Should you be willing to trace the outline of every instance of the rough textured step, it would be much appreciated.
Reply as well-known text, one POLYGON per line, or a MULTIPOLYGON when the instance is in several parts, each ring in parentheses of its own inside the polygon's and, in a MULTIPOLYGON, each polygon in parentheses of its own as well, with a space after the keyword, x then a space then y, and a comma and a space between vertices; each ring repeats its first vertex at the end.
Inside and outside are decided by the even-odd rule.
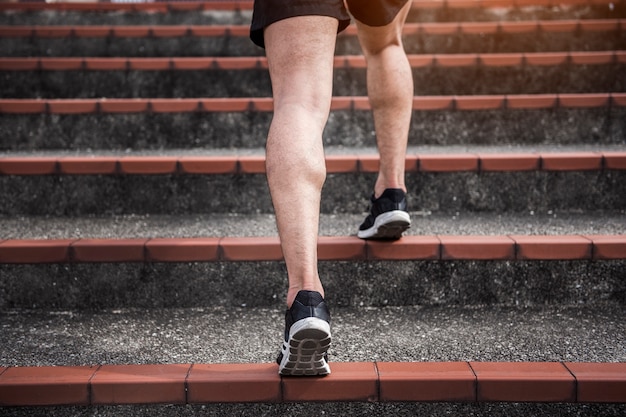
MULTIPOLYGON (((591 306, 561 305, 525 307, 517 306, 422 306, 371 308, 367 307, 343 308, 331 303, 333 342, 330 353, 331 362, 437 362, 448 361, 543 362, 626 362, 624 349, 626 325, 622 319, 624 306, 609 304, 591 306)), ((130 309, 95 311, 65 311, 4 310, 3 315, 3 337, 0 341, 1 350, 8 353, 0 366, 78 366, 108 364, 272 363, 276 359, 284 327, 282 298, 271 308, 240 306, 226 308, 215 306, 209 298, 205 307, 193 309, 130 309)))
MULTIPOLYGON (((130 25, 4 25, 0 26, 0 36, 10 38, 63 38, 67 41, 73 38, 150 38, 207 37, 249 37, 249 24, 235 25, 145 25, 140 24, 130 25)), ((419 35, 457 35, 494 34, 500 32, 504 34, 518 34, 546 32, 553 33, 566 33, 572 35, 578 32, 598 32, 609 33, 623 30, 626 23, 622 18, 604 19, 585 19, 494 21, 472 22, 467 21, 418 23, 409 21, 405 25, 402 32, 404 36, 419 35)), ((350 26, 339 36, 352 37, 356 36, 356 26, 350 26)))
MULTIPOLYGON (((513 261, 509 260, 389 261, 322 261, 318 267, 326 289, 327 301, 338 307, 359 306, 379 307, 424 305, 435 306, 518 305, 522 306, 575 304, 591 306, 625 303, 626 285, 623 274, 626 262, 622 260, 535 260, 513 261)), ((163 309, 214 306, 247 306, 254 307, 281 306, 286 286, 286 272, 283 263, 278 261, 160 262, 143 263, 95 262, 52 264, 1 264, 2 310, 17 309, 89 310, 131 308, 163 309)))
MULTIPOLYGON (((133 58, 117 57, 113 58, 87 57, 58 58, 54 57, 0 58, 0 71, 75 71, 79 70, 102 71, 130 70, 135 71, 196 70, 236 70, 267 69, 267 59, 263 57, 200 57, 190 58, 174 56, 165 58, 133 58)), ((458 67, 474 67, 480 65, 487 67, 513 67, 522 65, 535 66, 555 66, 568 63, 574 65, 601 65, 626 62, 626 51, 619 51, 563 52, 535 53, 531 52, 480 54, 409 54, 408 59, 412 69, 438 66, 449 68, 458 67)), ((362 55, 337 55, 334 60, 335 70, 346 69, 363 69, 367 63, 362 55)))
MULTIPOLYGON (((579 405, 494 404, 477 408, 477 403, 456 403, 476 399, 480 401, 610 401, 623 403, 623 351, 616 347, 614 335, 624 334, 621 307, 588 308, 563 306, 530 308, 471 308, 335 309, 333 319, 334 341, 331 364, 334 374, 327 379, 279 379, 272 361, 281 332, 280 309, 263 309, 127 310, 92 313, 12 311, 6 317, 8 331, 2 341, 4 351, 12 351, 13 360, 2 368, 0 393, 6 395, 19 388, 9 401, 78 403, 171 402, 207 402, 202 406, 95 407, 99 414, 136 415, 192 415, 198 411, 236 412, 307 415, 313 408, 337 413, 372 412, 382 415, 396 415, 400 411, 434 416, 446 409, 481 415, 512 415, 555 411, 565 415, 619 415, 625 406, 615 404, 579 405), (306 401, 324 399, 326 404, 299 408, 296 404, 229 406, 208 403, 215 401, 241 401, 244 394, 247 401, 306 401), (455 401, 450 405, 395 402, 426 400, 455 401), (240 390, 218 390, 227 377, 230 384, 242 384, 240 390), (378 399, 378 403, 329 404, 334 401, 361 401, 378 399), (509 384, 523 384, 525 389, 507 390, 509 384), (452 386, 456 395, 462 392, 470 396, 450 396, 452 386), (418 338, 396 337, 400 334, 413 334, 418 338), (24 397, 27 390, 41 395, 24 397), (428 389, 414 389, 428 381, 428 389), (445 390, 437 383, 447 378, 445 390), (215 389, 206 386, 211 376, 215 389), (497 365, 500 376, 490 374, 497 365), (381 384, 372 391, 372 380, 381 384), (501 377, 510 377, 508 384, 500 381, 501 377), (29 388, 18 385, 26 379, 29 388), (467 390, 468 383, 479 390, 467 390)), ((6 408, 0 410, 13 416, 44 412, 48 415, 79 415, 81 408, 6 408)))
MULTIPOLYGON (((188 2, 171 1, 167 2, 126 3, 89 2, 78 4, 71 2, 45 3, 41 2, 0 3, 0 10, 4 11, 3 22, 11 23, 28 21, 32 24, 62 23, 75 22, 97 24, 105 22, 122 22, 130 24, 148 20, 155 24, 208 23, 212 24, 223 21, 235 21, 242 18, 249 18, 252 7, 252 1, 226 1, 188 2)), ((466 19, 483 19, 500 20, 504 10, 511 19, 527 17, 563 15, 570 17, 604 18, 624 12, 624 0, 561 0, 557 1, 545 0, 482 0, 478 1, 456 0, 418 0, 413 2, 409 20, 439 21, 466 19)))
MULTIPOLYGON (((51 26, 37 27, 12 25, 0 27, 0 50, 3 56, 23 57, 36 56, 69 57, 73 56, 130 57, 164 57, 180 55, 189 56, 260 56, 264 51, 249 40, 249 25, 216 27, 212 26, 126 26, 115 29, 110 26, 78 29, 74 26, 51 26), (77 36, 82 33, 88 36, 77 36)), ((616 50, 623 49, 626 32, 623 19, 614 19, 546 21, 529 21, 525 25, 494 22, 471 22, 409 24, 405 30, 404 40, 406 52, 414 54, 437 53, 457 53, 538 52, 616 50)), ((354 31, 350 30, 338 37, 336 50, 338 54, 360 54, 360 49, 354 31)))
MULTIPOLYGON (((56 157, 29 157, 0 159, 4 174, 0 176, 5 198, 1 210, 1 215, 53 215, 57 216, 119 214, 148 214, 269 213, 273 211, 265 178, 263 156, 247 156, 219 159, 215 169, 207 167, 215 158, 180 157, 160 157, 131 157, 101 160, 102 164, 81 166, 81 158, 73 160, 79 164, 58 163, 56 157), (73 174, 59 173, 59 169, 76 169, 73 174)), ((604 159, 600 153, 569 154, 565 153, 494 155, 465 153, 448 155, 424 154, 407 158, 407 185, 413 209, 447 212, 520 212, 558 210, 564 211, 619 210, 626 207, 626 187, 623 152, 607 153, 604 159)), ((323 192, 321 209, 323 213, 359 213, 365 208, 376 175, 377 157, 328 157, 330 170, 323 192)))
MULTIPOLYGON (((74 240, 82 238, 113 239, 184 238, 193 243, 193 238, 252 237, 275 237, 277 233, 274 216, 270 214, 248 214, 228 213, 224 214, 178 215, 160 215, 92 216, 74 217, 30 216, 0 217, 2 239, 38 240, 45 239, 69 239, 74 240)), ((406 236, 460 235, 473 236, 521 235, 626 235, 625 212, 624 208, 620 210, 605 212, 578 212, 549 210, 523 213, 471 213, 467 212, 451 213, 433 212, 412 210, 413 227, 406 231, 406 236)), ((366 215, 364 205, 358 213, 346 214, 321 214, 320 236, 355 236, 357 228, 366 215)))
MULTIPOLYGON (((263 147, 271 118, 271 100, 266 98, 241 98, 205 99, 200 98, 188 100, 169 99, 107 100, 3 100, 0 115, 0 150, 49 149, 135 149, 263 147), (103 108, 122 112, 102 113, 103 108), (149 112, 148 103, 153 103, 149 112), (160 109, 166 113, 156 113, 160 109)), ((411 145, 529 144, 624 144, 626 136, 626 109, 623 105, 623 93, 603 94, 496 96, 416 96, 409 141, 411 145)), ((331 146, 375 146, 373 123, 367 97, 335 97, 324 137, 325 144, 331 146)))
MULTIPOLYGON (((543 307, 529 308, 508 307, 442 308, 333 309, 334 344, 331 353, 334 379, 284 380, 275 400, 293 399, 299 401, 312 401, 307 384, 320 385, 314 392, 328 401, 339 401, 338 393, 351 397, 343 400, 362 401, 370 396, 356 396, 374 380, 380 380, 382 386, 370 398, 382 401, 422 401, 426 398, 444 400, 556 401, 623 401, 624 353, 619 347, 624 333, 623 308, 615 306, 590 308, 577 306, 543 307), (453 381, 468 380, 482 388, 465 398, 443 396, 435 382, 447 374, 453 381), (492 365, 518 383, 531 380, 543 389, 505 390, 503 385, 487 385, 492 365), (419 378, 430 380, 430 390, 414 390, 419 378), (327 391, 324 384, 332 381, 347 389, 327 391), (570 387, 554 397, 554 389, 563 383, 570 387), (393 374, 400 379, 394 387, 387 378, 393 374), (419 373, 395 374, 420 369, 419 373), (602 389, 593 389, 593 383, 602 385, 602 389)), ((32 390, 40 390, 44 384, 55 385, 55 376, 66 375, 76 385, 60 387, 56 401, 111 402, 110 391, 103 391, 99 379, 120 384, 121 373, 126 384, 145 383, 135 391, 144 393, 143 401, 193 402, 197 400, 215 401, 214 390, 193 390, 192 385, 207 377, 207 373, 220 371, 218 378, 241 374, 242 366, 249 371, 248 389, 220 392, 220 401, 234 401, 233 395, 250 395, 246 400, 255 401, 273 384, 281 385, 272 363, 281 331, 281 309, 243 308, 213 308, 186 310, 127 310, 92 312, 55 312, 11 311, 5 316, 6 336, 0 342, 4 351, 12 351, 12 358, 0 378, 6 393, 28 374, 32 390), (187 379, 187 395, 173 397, 167 379, 180 389, 187 379), (261 379, 265 389, 252 389, 261 379), (38 368, 60 364, 64 366, 51 368, 38 368), (90 376, 91 390, 87 391, 90 376)), ((116 403, 139 400, 116 390, 119 396, 116 403)), ((600 416, 602 410, 620 411, 624 406, 592 409, 600 416)), ((534 410, 532 405, 517 404, 514 409, 534 410)), ((44 390, 38 398, 50 401, 49 390, 44 390)), ((23 409, 3 409, 9 412, 21 413, 23 409)), ((8 398, 15 400, 24 398, 17 394, 8 398)), ((231 383, 247 383, 236 378, 231 383)))
MULTIPOLYGON (((258 57, 224 58, 216 57, 187 58, 175 57, 171 58, 0 58, 0 76, 1 98, 82 98, 105 97, 109 98, 174 97, 231 97, 272 96, 266 59, 258 57)), ((626 51, 601 51, 597 52, 577 52, 490 54, 415 55, 409 57, 413 67, 414 95, 471 94, 577 93, 626 92, 626 51), (468 77, 472 79, 473 83, 467 83, 468 77)), ((338 56, 335 61, 334 94, 338 96, 367 95, 363 56, 338 56)))
POLYGON ((6 414, 12 417, 39 415, 43 410, 48 417, 84 416, 87 411, 105 417, 135 417, 139 416, 154 417, 212 415, 238 415, 297 416, 324 415, 374 415, 388 417, 395 417, 399 415, 419 415, 425 417, 447 415, 469 415, 477 417, 524 417, 529 415, 575 417, 613 417, 622 415, 626 412, 624 404, 592 403, 585 404, 567 403, 473 403, 379 402, 302 402, 270 404, 248 403, 232 404, 214 403, 191 405, 145 405, 87 406, 27 407, 6 407, 6 414))
MULTIPOLYGON (((322 216, 320 244, 320 272, 326 285, 328 301, 338 306, 437 305, 507 305, 570 304, 601 305, 607 303, 623 303, 626 283, 623 275, 626 259, 623 212, 577 215, 562 213, 533 213, 522 216, 464 215, 443 216, 414 213, 414 225, 408 236, 397 242, 365 242, 352 236, 363 216, 322 216)), ((60 309, 196 307, 209 303, 226 306, 280 306, 286 278, 272 216, 224 216, 194 217, 126 217, 70 219, 29 218, 20 217, 2 220, 2 226, 13 239, 0 243, 3 309, 15 308, 60 309), (20 227, 26 223, 33 226, 26 232, 20 227)))

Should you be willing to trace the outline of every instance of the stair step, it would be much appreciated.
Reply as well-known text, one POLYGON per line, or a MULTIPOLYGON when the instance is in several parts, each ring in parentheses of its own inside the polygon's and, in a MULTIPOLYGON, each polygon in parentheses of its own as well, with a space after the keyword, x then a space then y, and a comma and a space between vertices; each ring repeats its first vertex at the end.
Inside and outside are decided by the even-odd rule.
POLYGON ((92 312, 39 311, 9 311, 4 319, 2 350, 11 353, 11 360, 0 369, 0 403, 30 405, 46 403, 65 404, 159 402, 229 402, 262 401, 270 386, 274 401, 296 400, 291 395, 298 395, 297 401, 503 401, 624 402, 624 353, 614 335, 624 334, 623 307, 607 305, 593 308, 577 306, 502 307, 333 308, 333 345, 330 353, 332 373, 330 377, 306 379, 280 378, 273 360, 278 349, 282 328, 280 308, 212 308, 160 310, 123 310, 92 312), (436 382, 446 380, 458 381, 453 395, 436 382), (364 396, 362 389, 377 381, 381 384, 381 390, 364 396), (226 381, 247 384, 240 389, 218 390, 226 381), (209 380, 219 384, 209 389, 206 385, 194 390, 192 384, 209 380), (105 380, 112 384, 107 387, 119 394, 116 401, 105 392, 105 380), (524 388, 508 386, 501 379, 509 379, 509 384, 522 384, 524 388), (415 389, 424 382, 432 389, 415 389), (131 389, 137 382, 145 385, 131 389), (535 391, 529 383, 542 388, 535 391))
MULTIPOLYGON (((277 235, 274 215, 268 214, 241 214, 231 212, 193 215, 110 215, 97 217, 92 215, 67 217, 17 215, 12 217, 0 217, 2 240, 10 239, 44 241, 48 240, 107 239, 171 239, 200 247, 212 240, 214 244, 220 238, 271 238, 277 235)), ((410 240, 424 236, 433 237, 437 235, 478 237, 478 243, 480 236, 539 235, 626 235, 626 226, 624 222, 625 212, 623 206, 620 210, 599 212, 580 212, 551 210, 521 213, 457 212, 442 212, 410 211, 414 225, 404 233, 411 238, 405 240, 409 247, 417 242, 410 240)), ((343 214, 321 214, 320 225, 320 236, 352 238, 366 214, 365 205, 357 213, 343 214)), ((373 241, 371 245, 381 246, 373 241)), ((391 247, 398 246, 388 242, 391 247)))
MULTIPOLYGON (((4 191, 3 204, 0 209, 3 216, 35 215, 62 216, 129 214, 157 215, 162 214, 178 215, 238 213, 242 215, 272 213, 273 209, 269 196, 265 176, 261 174, 171 175, 150 175, 50 175, 0 176, 0 184, 4 191)), ((594 171, 444 172, 422 172, 417 175, 408 174, 406 183, 411 200, 410 204, 417 210, 447 213, 468 212, 510 213, 560 211, 586 212, 620 210, 626 207, 626 170, 594 171)), ((346 173, 328 176, 322 195, 321 212, 328 214, 356 213, 364 211, 376 176, 370 173, 346 173)))
MULTIPOLYGON (((87 58, 0 58, 1 84, 4 98, 69 98, 73 99, 99 97, 116 98, 147 97, 175 97, 180 99, 187 97, 225 97, 272 96, 266 59, 258 57, 225 57, 117 58, 87 58)), ((517 53, 492 54, 409 55, 409 59, 413 67, 414 94, 418 96, 449 94, 459 95, 504 93, 508 95, 531 93, 595 93, 604 92, 617 93, 626 91, 626 78, 619 75, 626 72, 626 51, 600 51, 592 52, 517 53), (469 76, 473 83, 466 83, 469 76)), ((367 95, 364 57, 353 56, 336 56, 333 93, 337 96, 367 95)))
MULTIPOLYGON (((474 215, 431 215, 413 212, 414 224, 408 235, 396 242, 363 241, 353 236, 364 215, 322 215, 319 246, 320 272, 327 289, 327 299, 336 306, 443 305, 528 305, 563 303, 593 305, 624 302, 626 253, 624 210, 611 213, 532 213, 514 216, 474 215)), ((202 216, 147 216, 64 218, 17 217, 0 219, 7 240, 0 242, 0 274, 4 291, 0 304, 2 308, 70 309, 196 307, 206 305, 206 300, 213 300, 218 305, 276 306, 281 301, 286 276, 273 216, 206 215, 202 216)))
POLYGON ((0 403, 7 405, 84 405, 162 403, 185 404, 215 402, 393 401, 560 402, 615 402, 626 403, 626 364, 606 363, 575 363, 525 362, 509 363, 487 362, 387 363, 352 362, 332 364, 334 372, 325 378, 279 378, 276 364, 211 364, 111 365, 72 367, 45 367, 9 368, 0 374, 0 403))
MULTIPOLYGON (((113 57, 168 57, 183 54, 188 57, 199 56, 261 56, 264 51, 249 40, 249 24, 237 25, 193 25, 71 26, 64 25, 40 26, 6 25, 0 27, 0 48, 5 56, 21 57, 32 56, 75 57, 90 56, 113 57)), ((498 22, 408 23, 404 30, 405 48, 409 54, 528 52, 592 51, 623 49, 626 21, 622 18, 508 22, 498 22)), ((353 26, 338 37, 336 52, 340 55, 361 53, 353 26)))
MULTIPOLYGON (((0 212, 5 216, 36 215, 67 216, 119 214, 172 214, 181 215, 219 213, 257 214, 273 212, 265 176, 265 158, 262 150, 251 149, 246 152, 224 152, 182 151, 178 153, 81 155, 76 153, 56 154, 5 154, 0 157, 0 183, 5 191, 5 202, 0 212), (216 195, 228 195, 219 200, 216 195)), ((618 147, 548 149, 466 148, 457 152, 452 147, 442 154, 442 148, 410 148, 406 160, 407 174, 406 183, 412 209, 445 213, 466 212, 519 213, 527 212, 621 210, 626 206, 625 153, 618 147), (526 189, 535 191, 528 193, 518 192, 526 189)), ((327 148, 328 176, 322 196, 322 214, 361 213, 367 205, 379 160, 374 150, 327 148)))
MULTIPOLYGON (((100 150, 134 150, 240 148, 263 148, 271 119, 271 99, 200 99, 195 100, 157 99, 134 99, 110 100, 103 106, 96 100, 2 101, 6 113, 0 112, 0 149, 4 151, 69 149, 100 150), (124 113, 102 113, 103 109, 115 109, 124 113), (157 113, 154 108, 168 112, 157 113), (153 104, 148 112, 148 101, 153 104)), ((618 94, 591 94, 576 94, 559 101, 557 95, 491 96, 424 96, 416 98, 409 138, 409 145, 498 145, 600 145, 623 144, 626 137, 626 127, 620 122, 626 118, 626 111, 618 94), (494 110, 474 110, 487 107, 494 110)), ((325 146, 375 147, 373 122, 366 98, 336 97, 324 135, 325 146)))
MULTIPOLYGON (((67 38, 90 38, 138 38, 205 37, 249 37, 249 24, 237 25, 144 25, 136 24, 134 25, 0 25, 0 36, 8 38, 67 38)), ((546 32, 553 33, 563 33, 606 32, 620 31, 626 29, 626 20, 621 18, 615 19, 578 19, 556 20, 502 21, 468 22, 407 22, 403 29, 403 36, 420 34, 433 35, 459 35, 492 34, 499 32, 503 34, 517 34, 546 32)), ((356 26, 351 25, 339 37, 356 37, 356 26)))
MULTIPOLYGON (((99 71, 140 71, 205 70, 236 71, 258 69, 267 69, 267 59, 263 57, 180 57, 175 56, 166 58, 126 57, 32 57, 20 58, 0 57, 0 71, 76 71, 80 70, 99 71)), ((537 53, 529 52, 507 53, 441 54, 409 54, 408 59, 412 69, 439 66, 448 68, 481 66, 488 67, 541 66, 555 66, 569 63, 575 65, 603 65, 615 63, 626 63, 626 51, 572 51, 537 53)), ((346 69, 362 69, 366 66, 364 55, 340 55, 335 57, 334 64, 335 70, 346 69)))
MULTIPOLYGON (((33 25, 51 21, 55 24, 59 22, 75 21, 82 23, 86 21, 91 23, 113 21, 135 22, 139 20, 148 20, 156 24, 189 22, 202 23, 211 23, 232 20, 250 19, 253 1, 210 1, 186 2, 182 1, 136 2, 64 2, 50 3, 28 1, 22 2, 0 3, 0 11, 4 12, 3 20, 11 23, 28 19, 33 25)), ((487 18, 500 20, 504 10, 519 20, 525 17, 562 15, 576 18, 581 16, 601 18, 623 13, 625 3, 621 0, 493 0, 414 0, 408 20, 439 21, 466 19, 483 19, 487 18)))

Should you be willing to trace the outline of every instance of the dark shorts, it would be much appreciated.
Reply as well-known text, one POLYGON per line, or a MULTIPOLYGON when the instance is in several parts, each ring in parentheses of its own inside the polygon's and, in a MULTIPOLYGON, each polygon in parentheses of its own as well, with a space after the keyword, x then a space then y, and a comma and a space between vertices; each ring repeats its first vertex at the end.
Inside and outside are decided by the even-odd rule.
MULTIPOLYGON (((255 0, 252 21, 250 31, 250 38, 257 46, 264 47, 263 29, 280 20, 297 16, 313 15, 335 17, 339 22, 338 33, 343 30, 350 24, 350 15, 346 9, 343 0, 255 0)), ((347 0, 348 6, 353 17, 359 21, 369 26, 385 26, 391 22, 408 0, 347 0)))

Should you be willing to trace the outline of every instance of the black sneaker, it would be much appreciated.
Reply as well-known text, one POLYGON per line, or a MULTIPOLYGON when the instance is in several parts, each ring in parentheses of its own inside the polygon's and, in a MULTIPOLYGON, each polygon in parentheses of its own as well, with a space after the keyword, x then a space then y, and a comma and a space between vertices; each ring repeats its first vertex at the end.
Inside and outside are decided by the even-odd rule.
POLYGON ((327 361, 327 352, 331 344, 330 323, 330 314, 322 296, 318 291, 299 291, 291 308, 286 311, 285 340, 277 359, 279 366, 279 375, 300 375, 313 376, 330 374, 330 368, 327 361))
POLYGON ((399 239, 404 231, 408 229, 411 223, 407 208, 406 193, 401 189, 386 189, 380 197, 376 199, 372 195, 371 200, 370 214, 361 225, 357 234, 359 238, 366 239, 399 239))

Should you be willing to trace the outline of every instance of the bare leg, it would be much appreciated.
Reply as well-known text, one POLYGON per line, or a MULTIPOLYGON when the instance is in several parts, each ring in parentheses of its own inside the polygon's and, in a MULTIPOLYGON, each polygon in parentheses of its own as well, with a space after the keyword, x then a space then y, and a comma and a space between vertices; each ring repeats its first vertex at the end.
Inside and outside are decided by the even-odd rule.
POLYGON ((399 188, 406 192, 405 181, 405 163, 408 135, 412 110, 413 84, 411 69, 403 47, 401 35, 403 26, 410 8, 410 0, 390 24, 382 27, 371 27, 357 21, 359 40, 367 62, 367 77, 368 95, 373 111, 378 148, 380 156, 380 167, 374 190, 376 198, 380 196, 386 188, 399 188))
POLYGON ((338 23, 336 19, 322 16, 303 16, 278 21, 265 29, 266 51, 274 96, 274 115, 268 135, 266 150, 266 166, 268 182, 276 215, 277 225, 288 273, 289 285, 286 303, 290 307, 299 290, 312 290, 324 294, 317 267, 317 245, 321 192, 326 174, 322 135, 329 114, 332 88, 333 57, 338 23))

